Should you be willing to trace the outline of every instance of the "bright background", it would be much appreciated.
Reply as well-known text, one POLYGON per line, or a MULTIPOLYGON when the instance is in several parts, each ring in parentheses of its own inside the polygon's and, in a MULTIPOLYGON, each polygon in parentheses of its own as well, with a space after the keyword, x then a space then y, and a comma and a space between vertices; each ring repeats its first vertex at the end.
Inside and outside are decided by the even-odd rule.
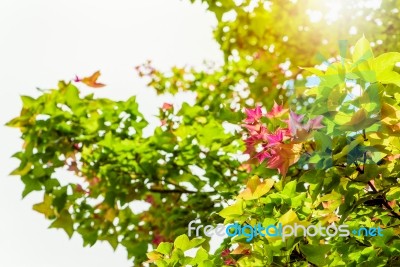
POLYGON ((158 121, 154 117, 163 101, 135 74, 134 67, 150 58, 156 67, 166 70, 173 65, 201 66, 204 59, 222 63, 222 55, 212 35, 212 29, 217 23, 212 14, 206 12, 205 6, 199 4, 191 5, 188 0, 122 0, 116 1, 94 0, 34 0, 0 0, 0 157, 0 267, 7 267, 93 267, 126 267, 131 266, 123 249, 114 252, 107 243, 98 243, 92 248, 82 248, 82 238, 76 233, 70 241, 62 230, 48 229, 49 222, 40 214, 32 210, 32 204, 42 201, 42 193, 33 193, 22 201, 21 194, 24 186, 18 177, 7 175, 16 167, 18 161, 9 157, 21 148, 18 130, 5 127, 5 123, 19 114, 21 107, 19 95, 38 95, 36 87, 46 89, 55 87, 60 79, 68 80, 73 79, 74 75, 87 76, 98 70, 103 71, 100 81, 106 83, 107 87, 100 89, 84 89, 84 92, 95 92, 97 96, 115 99, 125 99, 132 95, 137 95, 141 110, 154 125, 158 121))

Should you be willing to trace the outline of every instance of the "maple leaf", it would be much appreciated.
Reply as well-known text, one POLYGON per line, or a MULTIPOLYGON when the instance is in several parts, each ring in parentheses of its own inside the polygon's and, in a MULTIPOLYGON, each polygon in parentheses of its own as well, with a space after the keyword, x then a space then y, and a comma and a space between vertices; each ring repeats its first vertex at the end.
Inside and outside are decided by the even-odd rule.
POLYGON ((255 156, 259 161, 261 164, 266 158, 270 158, 271 156, 270 152, 269 154, 268 151, 262 151, 256 154, 258 155, 255 156))
POLYGON ((329 213, 324 216, 323 215, 321 220, 320 218, 320 222, 323 224, 329 224, 334 223, 340 220, 338 216, 334 213, 329 213))
POLYGON ((307 140, 310 136, 312 130, 320 129, 324 127, 326 127, 320 123, 322 122, 323 116, 318 116, 313 119, 309 120, 306 124, 301 124, 302 119, 303 121, 304 115, 298 115, 290 110, 290 113, 288 123, 289 128, 290 132, 296 141, 303 141, 307 140))
POLYGON ((285 114, 288 110, 283 108, 283 105, 278 105, 274 100, 274 106, 273 106, 271 111, 269 112, 267 112, 266 117, 269 118, 276 118, 280 117, 285 114))
POLYGON ((318 116, 313 119, 309 120, 310 121, 306 124, 305 128, 308 130, 314 130, 324 128, 325 126, 321 124, 321 122, 323 118, 323 116, 318 116))
POLYGON ((224 257, 230 256, 229 255, 231 251, 227 248, 228 249, 226 249, 221 252, 221 256, 224 257))
POLYGON ((91 75, 91 76, 80 79, 77 75, 74 81, 77 82, 81 82, 85 84, 90 87, 94 88, 98 88, 106 86, 104 85, 106 84, 98 83, 97 80, 101 74, 100 71, 96 71, 96 72, 91 75))
POLYGON ((163 103, 162 110, 169 110, 173 108, 173 105, 169 103, 165 103, 167 102, 163 103))
POLYGON ((231 258, 224 261, 225 266, 226 265, 235 265, 236 263, 237 262, 233 259, 231 258))
POLYGON ((239 243, 239 246, 232 251, 231 254, 234 255, 249 255, 250 253, 251 246, 249 244, 245 244, 239 243))
POLYGON ((238 198, 241 198, 245 200, 252 200, 257 199, 269 192, 269 191, 273 186, 274 182, 275 181, 271 179, 267 179, 262 182, 261 181, 258 176, 252 176, 247 183, 246 187, 238 196, 238 198))
POLYGON ((274 146, 282 142, 283 142, 285 132, 280 129, 278 129, 275 133, 266 135, 266 136, 268 143, 267 147, 274 146))
POLYGON ((295 136, 298 129, 301 129, 302 127, 301 121, 303 120, 304 116, 305 115, 298 115, 292 111, 290 111, 289 116, 289 120, 287 121, 289 129, 292 135, 295 136))
POLYGON ((392 125, 397 124, 400 117, 400 110, 399 110, 387 103, 383 103, 382 105, 381 112, 381 121, 389 125, 392 125))
POLYGON ((272 169, 278 169, 279 173, 285 177, 289 167, 294 164, 299 160, 302 147, 302 143, 298 143, 282 144, 282 143, 275 146, 271 149, 271 156, 268 161, 267 166, 272 169))
POLYGON ((247 119, 246 117, 245 122, 251 124, 259 121, 262 116, 262 113, 261 106, 257 106, 256 108, 252 109, 246 109, 247 119))
POLYGON ((255 150, 255 145, 260 142, 259 138, 256 136, 252 136, 248 138, 245 141, 246 145, 246 149, 245 153, 252 154, 255 150))
POLYGON ((264 141, 268 141, 268 137, 270 134, 269 130, 264 126, 260 126, 260 129, 258 133, 258 138, 264 141))
MULTIPOLYGON (((244 124, 243 127, 244 127, 249 131, 250 135, 258 135, 261 130, 262 132, 262 128, 260 127, 264 127, 259 124, 253 124, 255 125, 249 124, 244 124)), ((264 129, 263 131, 265 131, 264 129)))
POLYGON ((362 108, 358 110, 358 111, 351 115, 340 112, 339 113, 335 115, 334 121, 338 123, 340 125, 337 129, 344 131, 356 131, 368 128, 370 126, 379 121, 379 119, 377 118, 370 117, 370 116, 367 111, 363 108, 362 108))

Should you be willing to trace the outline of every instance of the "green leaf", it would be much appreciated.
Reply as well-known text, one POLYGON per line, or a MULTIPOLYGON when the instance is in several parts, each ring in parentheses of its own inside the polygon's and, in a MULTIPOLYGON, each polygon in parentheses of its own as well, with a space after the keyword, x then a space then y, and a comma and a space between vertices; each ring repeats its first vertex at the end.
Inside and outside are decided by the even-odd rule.
POLYGON ((368 128, 378 121, 378 118, 373 118, 369 117, 367 111, 363 108, 361 109, 360 109, 356 112, 352 114, 347 114, 342 112, 338 112, 334 117, 334 121, 339 125, 338 130, 345 131, 357 131, 368 128))
POLYGON ((161 242, 158 246, 156 250, 158 252, 164 255, 169 255, 171 253, 173 246, 173 244, 171 243, 165 242, 161 242))
POLYGON ((362 38, 358 40, 354 48, 354 51, 352 56, 353 60, 354 64, 355 63, 362 60, 366 60, 374 56, 369 42, 364 36, 362 38))
POLYGON ((32 168, 32 164, 31 162, 27 162, 24 166, 22 165, 20 166, 16 169, 9 174, 11 175, 18 175, 22 176, 28 173, 32 168))
POLYGON ((162 259, 157 259, 159 260, 155 260, 155 263, 157 267, 167 267, 169 266, 167 262, 166 261, 162 259))
MULTIPOLYGON (((77 230, 78 233, 82 236, 83 240, 83 246, 88 246, 86 245, 92 246, 96 243, 99 238, 97 231, 93 228, 89 226, 89 227, 84 225, 80 225, 77 230)), ((101 240, 107 240, 107 238, 105 237, 101 237, 101 240)), ((112 247, 113 245, 109 242, 112 247)))
POLYGON ((240 199, 238 199, 234 204, 225 208, 221 211, 219 213, 220 216, 224 218, 239 216, 243 214, 243 201, 240 199))
POLYGON ((379 56, 372 61, 373 69, 375 71, 376 75, 378 81, 384 84, 389 84, 391 83, 400 86, 400 74, 394 71, 393 72, 394 67, 397 62, 400 62, 400 53, 396 52, 389 52, 391 53, 386 53, 379 56))
POLYGON ((22 194, 23 198, 33 191, 38 191, 42 190, 42 184, 36 179, 32 179, 30 176, 26 175, 24 176, 22 176, 21 179, 25 185, 25 187, 22 194))
POLYGON ((189 249, 190 249, 190 242, 188 236, 185 234, 184 234, 177 237, 174 242, 174 247, 183 250, 181 251, 185 251, 189 249))
POLYGON ((285 196, 290 198, 296 196, 296 189, 297 183, 294 179, 294 181, 291 181, 285 185, 284 189, 281 192, 281 194, 285 196))
MULTIPOLYGON (((74 85, 70 84, 69 84, 66 89, 65 96, 65 100, 67 105, 74 111, 75 111, 75 109, 80 102, 81 101, 79 97, 79 90, 74 85)), ((81 115, 79 113, 75 115, 81 115)))
POLYGON ((47 218, 54 216, 54 212, 51 206, 52 204, 53 199, 50 195, 46 194, 45 193, 43 202, 33 205, 33 210, 34 210, 45 215, 46 219, 47 218))
POLYGON ((386 72, 382 72, 377 79, 377 80, 383 84, 393 84, 400 87, 400 74, 394 71, 384 71, 386 72))
POLYGON ((56 228, 63 229, 71 239, 72 236, 74 231, 73 225, 73 221, 71 217, 71 216, 67 210, 63 210, 59 216, 50 226, 50 228, 56 228))
POLYGON ((204 264, 204 261, 208 260, 209 256, 208 252, 204 249, 205 248, 200 247, 197 252, 195 256, 191 261, 190 264, 193 265, 199 264, 199 266, 209 266, 204 264))
POLYGON ((400 187, 393 187, 395 188, 391 188, 387 194, 387 200, 391 201, 397 199, 395 200, 400 199, 400 187))
POLYGON ((115 251, 117 248, 119 243, 118 240, 118 236, 115 234, 110 234, 112 235, 107 235, 107 236, 101 239, 102 240, 104 240, 108 242, 113 249, 115 251))
POLYGON ((189 247, 190 249, 193 248, 197 247, 203 243, 204 243, 205 239, 203 238, 195 238, 191 240, 190 241, 189 247))
POLYGON ((35 103, 35 99, 29 96, 21 96, 21 99, 23 103, 23 107, 26 109, 30 109, 35 103))
POLYGON ((300 250, 306 257, 310 262, 315 264, 318 266, 325 266, 329 260, 326 256, 327 253, 331 250, 332 246, 330 245, 326 245, 322 244, 316 245, 306 244, 308 245, 302 244, 300 244, 300 250))
POLYGON ((226 134, 221 124, 215 121, 216 120, 211 120, 210 122, 203 127, 199 128, 197 134, 198 139, 200 144, 201 144, 207 147, 211 146, 212 144, 215 145, 221 142, 221 140, 226 138, 230 136, 226 134))
POLYGON ((326 149, 332 150, 332 140, 330 136, 321 132, 315 132, 314 135, 315 141, 316 139, 317 148, 318 150, 323 151, 328 150, 326 149))

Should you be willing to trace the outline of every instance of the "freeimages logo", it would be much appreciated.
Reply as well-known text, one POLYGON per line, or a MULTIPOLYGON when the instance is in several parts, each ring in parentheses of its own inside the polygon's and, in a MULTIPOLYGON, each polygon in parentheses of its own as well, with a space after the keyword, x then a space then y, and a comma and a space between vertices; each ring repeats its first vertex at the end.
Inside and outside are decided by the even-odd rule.
POLYGON ((352 235, 357 236, 367 236, 371 237, 378 236, 383 236, 382 231, 383 229, 379 227, 369 227, 371 228, 362 227, 349 231, 349 225, 344 224, 337 226, 336 224, 332 224, 326 227, 319 225, 314 225, 304 226, 296 223, 293 225, 283 225, 280 223, 277 225, 270 224, 264 228, 261 223, 257 223, 256 225, 252 226, 248 224, 242 225, 236 222, 227 226, 219 224, 215 227, 211 225, 206 225, 204 228, 201 224, 196 227, 191 226, 197 221, 191 221, 188 226, 188 236, 190 237, 193 231, 195 231, 195 236, 200 236, 200 231, 203 227, 203 234, 211 238, 214 234, 221 237, 226 236, 232 237, 237 236, 242 236, 246 237, 246 241, 249 242, 258 236, 265 237, 281 237, 282 241, 284 241, 289 237, 296 236, 310 236, 312 237, 318 235, 324 237, 332 237, 336 236, 345 237, 352 235))

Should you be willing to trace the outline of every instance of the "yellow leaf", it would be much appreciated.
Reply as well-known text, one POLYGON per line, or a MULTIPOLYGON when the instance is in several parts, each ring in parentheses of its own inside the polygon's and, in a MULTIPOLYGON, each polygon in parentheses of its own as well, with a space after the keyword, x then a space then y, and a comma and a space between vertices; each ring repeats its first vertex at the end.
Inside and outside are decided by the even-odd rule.
POLYGON ((274 180, 272 179, 267 179, 264 181, 259 185, 257 187, 253 195, 255 198, 259 198, 269 192, 272 187, 274 183, 274 180))
POLYGON ((240 255, 250 253, 248 252, 252 249, 251 248, 250 244, 246 244, 240 243, 238 244, 240 245, 229 254, 236 255, 240 255))
POLYGON ((162 254, 161 254, 157 252, 154 251, 150 252, 146 254, 149 260, 149 261, 146 262, 150 263, 162 258, 162 254))
POLYGON ((55 215, 53 210, 51 206, 52 204, 53 199, 50 195, 46 194, 44 195, 44 199, 42 203, 38 203, 34 205, 33 206, 33 210, 34 210, 45 215, 46 219, 55 215))
POLYGON ((320 70, 316 68, 306 67, 300 67, 300 68, 309 72, 318 76, 322 76, 324 74, 323 71, 320 70))
POLYGON ((275 182, 271 179, 267 179, 264 181, 262 183, 258 176, 252 176, 247 183, 247 188, 241 192, 238 196, 238 198, 241 198, 245 200, 252 200, 257 199, 269 192, 269 191, 272 187, 274 183, 275 182))
POLYGON ((359 124, 366 119, 367 115, 365 109, 360 109, 355 113, 347 123, 346 123, 342 125, 351 126, 357 125, 359 124))
POLYGON ((247 183, 247 188, 251 190, 251 192, 254 192, 259 184, 260 184, 260 180, 258 176, 256 175, 252 177, 251 177, 247 183))
POLYGON ((382 104, 381 113, 381 120, 386 123, 390 125, 394 125, 398 123, 399 123, 400 117, 400 110, 397 109, 389 104, 385 103, 382 104))
POLYGON ((299 222, 299 220, 296 213, 291 209, 289 211, 280 217, 279 222, 283 224, 281 225, 295 224, 293 223, 299 222))

